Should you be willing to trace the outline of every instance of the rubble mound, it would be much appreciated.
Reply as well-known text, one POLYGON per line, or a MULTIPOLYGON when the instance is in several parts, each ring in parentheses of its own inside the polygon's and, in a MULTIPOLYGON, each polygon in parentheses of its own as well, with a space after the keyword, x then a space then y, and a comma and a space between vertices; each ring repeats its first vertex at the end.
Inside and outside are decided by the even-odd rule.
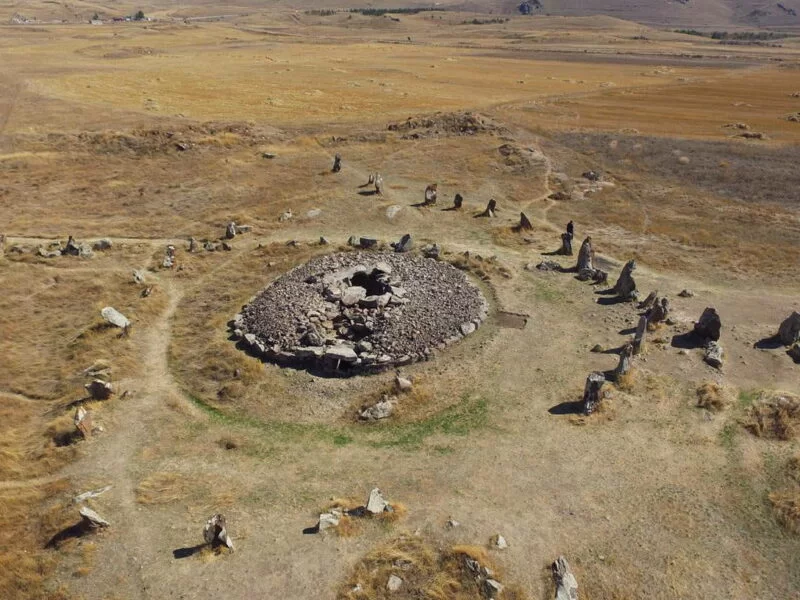
POLYGON ((402 133, 401 139, 416 139, 436 137, 476 135, 482 133, 496 134, 502 132, 502 128, 496 125, 487 117, 476 113, 466 112, 462 113, 437 113, 427 116, 411 117, 403 121, 388 124, 388 130, 402 133))
POLYGON ((433 353, 475 331, 488 314, 488 304, 479 289, 459 270, 447 263, 406 253, 368 252, 333 253, 315 258, 278 278, 253 299, 231 323, 235 339, 261 358, 280 363, 300 365, 337 374, 375 371, 431 358, 433 353))

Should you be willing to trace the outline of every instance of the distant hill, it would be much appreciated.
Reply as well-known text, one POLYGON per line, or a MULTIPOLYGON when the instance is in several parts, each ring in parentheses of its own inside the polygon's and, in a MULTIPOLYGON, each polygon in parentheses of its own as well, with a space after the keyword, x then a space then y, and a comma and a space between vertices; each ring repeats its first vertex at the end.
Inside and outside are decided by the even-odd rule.
MULTIPOLYGON (((779 2, 767 0, 527 0, 533 14, 573 16, 583 16, 599 14, 660 26, 693 27, 733 26, 761 27, 790 26, 800 27, 800 0, 784 0, 779 2)), ((466 9, 499 12, 505 14, 518 14, 522 0, 470 0, 458 4, 466 9)))

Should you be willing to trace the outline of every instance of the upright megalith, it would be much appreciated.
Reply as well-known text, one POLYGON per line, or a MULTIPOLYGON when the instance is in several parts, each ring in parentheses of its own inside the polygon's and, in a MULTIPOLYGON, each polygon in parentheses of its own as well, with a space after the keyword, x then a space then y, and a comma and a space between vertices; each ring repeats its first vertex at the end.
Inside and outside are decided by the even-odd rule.
POLYGON ((463 202, 463 198, 461 194, 460 193, 456 193, 454 198, 454 202, 453 207, 455 210, 459 210, 462 208, 463 202))
POLYGON ((340 154, 336 152, 332 169, 333 174, 334 173, 338 173, 341 169, 341 162, 342 158, 340 154))
MULTIPOLYGON (((594 270, 593 262, 595 254, 592 243, 592 237, 587 236, 580 247, 577 264, 577 270, 580 276, 584 272, 593 274, 594 270)), ((585 278, 587 279, 591 278, 591 274, 585 278)))
POLYGON ((379 174, 375 174, 374 181, 374 186, 375 192, 379 195, 383 195, 384 185, 383 177, 379 174))
POLYGON ((778 331, 778 335, 782 344, 790 346, 799 341, 800 341, 800 313, 794 311, 791 315, 784 320, 781 324, 778 331))
POLYGON ((712 307, 707 307, 703 312, 699 320, 694 325, 693 331, 696 335, 705 340, 719 341, 721 329, 721 320, 716 310, 712 307))
POLYGON ((630 260, 625 265, 613 289, 619 298, 628 301, 637 299, 636 283, 632 276, 633 271, 636 269, 636 264, 635 260, 630 260))
POLYGON ((641 315, 635 331, 633 343, 633 354, 640 354, 644 346, 648 322, 648 319, 646 315, 641 315))
POLYGON ((409 252, 413 247, 413 240, 411 234, 406 234, 401 237, 400 242, 393 242, 391 245, 397 253, 409 252))
POLYGON ((233 239, 237 234, 237 227, 235 222, 232 221, 227 224, 225 236, 226 239, 233 239))
POLYGON ((553 579, 556 587, 555 600, 578 600, 578 583, 567 561, 563 556, 559 556, 551 567, 553 579))
POLYGON ((614 381, 619 384, 624 376, 628 374, 631 368, 631 362, 634 351, 634 347, 633 343, 627 342, 622 348, 619 355, 619 361, 614 373, 614 381))
POLYGON ((434 183, 435 184, 430 184, 426 187, 424 195, 424 206, 433 205, 437 203, 437 198, 438 184, 434 183))
POLYGON ((533 229, 533 225, 524 212, 520 212, 520 220, 519 224, 517 228, 520 230, 526 230, 528 231, 533 229))
POLYGON ((649 323, 654 326, 666 321, 669 315, 670 309, 669 301, 666 297, 662 297, 656 299, 651 308, 646 313, 649 323))
POLYGON ((582 403, 583 413, 588 416, 592 414, 604 397, 602 389, 606 379, 602 372, 592 372, 586 379, 582 403))
POLYGON ((572 240, 573 238, 571 233, 565 232, 561 234, 562 245, 558 253, 565 256, 573 256, 572 240))
POLYGON ((221 514, 213 514, 207 521, 203 529, 203 535, 205 542, 213 548, 224 546, 232 550, 234 549, 233 543, 227 531, 225 517, 221 514))
POLYGON ((490 199, 484 211, 480 215, 481 217, 494 218, 497 208, 497 204, 494 199, 490 199))

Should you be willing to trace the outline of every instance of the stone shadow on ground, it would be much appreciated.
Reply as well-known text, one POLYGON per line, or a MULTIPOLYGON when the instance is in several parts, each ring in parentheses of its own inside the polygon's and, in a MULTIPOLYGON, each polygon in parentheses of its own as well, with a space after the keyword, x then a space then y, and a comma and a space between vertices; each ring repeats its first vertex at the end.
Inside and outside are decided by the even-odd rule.
POLYGON ((584 409, 584 405, 583 401, 564 401, 548 409, 548 413, 554 415, 582 414, 584 409))
POLYGON ((378 192, 374 190, 362 190, 364 191, 360 191, 357 193, 361 196, 373 196, 378 194, 378 192))
POLYGON ((69 526, 52 536, 45 546, 45 548, 57 548, 61 543, 74 538, 79 538, 86 534, 88 530, 84 525, 83 521, 80 521, 73 525, 69 526))
POLYGON ((705 341, 698 335, 692 331, 681 334, 674 335, 671 341, 671 346, 675 348, 686 349, 693 349, 703 347, 705 346, 705 341))
POLYGON ((754 348, 758 349, 771 350, 778 349, 784 346, 778 334, 774 334, 774 335, 766 337, 760 340, 754 344, 754 348))
POLYGON ((195 554, 200 551, 208 545, 204 543, 194 546, 175 549, 172 553, 174 558, 177 559, 187 558, 195 554))

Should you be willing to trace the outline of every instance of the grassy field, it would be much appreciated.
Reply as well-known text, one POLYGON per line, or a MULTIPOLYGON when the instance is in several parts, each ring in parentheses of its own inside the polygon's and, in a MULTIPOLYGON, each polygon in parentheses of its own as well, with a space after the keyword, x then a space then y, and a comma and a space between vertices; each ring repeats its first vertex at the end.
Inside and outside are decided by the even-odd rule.
MULTIPOLYGON (((574 565, 583 598, 800 598, 800 548, 796 520, 798 438, 756 437, 746 427, 767 398, 800 393, 797 365, 769 339, 798 303, 800 247, 796 162, 800 125, 784 118, 800 109, 797 40, 787 37, 779 47, 733 46, 609 18, 512 18, 452 12, 376 17, 246 7, 235 19, 107 25, 45 24, 0 27, 0 261, 2 365, 0 369, 0 597, 21 599, 213 597, 382 598, 389 573, 406 577, 405 597, 478 598, 478 588, 462 568, 465 554, 495 568, 512 598, 552 596, 548 565, 561 553, 574 565), (442 258, 468 271, 492 302, 487 324, 431 361, 406 368, 415 388, 388 423, 359 423, 355 410, 391 387, 393 373, 340 379, 264 364, 234 347, 226 325, 245 302, 280 274, 319 253, 345 248, 350 235, 375 236, 385 247, 405 233, 442 247, 442 258), (631 304, 610 304, 570 274, 526 269, 547 257, 572 268, 575 258, 551 256, 569 219, 576 222, 575 248, 589 234, 612 283, 624 262, 635 257, 639 292, 659 291, 672 301, 671 322, 650 334, 646 352, 590 419, 564 412, 581 395, 588 372, 612 369, 639 316, 631 304), (347 525, 339 535, 302 535, 334 497, 362 500, 375 485, 404 507, 402 518, 347 525), (725 367, 717 372, 680 341, 707 305, 722 315, 725 367), (108 402, 85 402, 102 431, 79 441, 72 419, 94 363, 108 365, 116 393, 108 402), (215 512, 224 512, 237 550, 230 555, 200 549, 202 525, 215 512), (88 504, 112 524, 95 534, 77 535, 76 494, 112 485, 88 504), (106 237, 113 246, 90 257, 42 257, 52 242, 72 236, 87 244, 106 237), (217 246, 230 220, 254 228, 230 241, 230 250, 189 252, 189 238, 217 246), (114 306, 134 322, 128 337, 102 323, 102 307, 114 306), (508 328, 496 311, 528 314, 525 329, 508 328), (377 172, 386 180, 383 196, 365 194, 368 176, 377 172), (438 183, 438 205, 418 206, 429 183, 438 183), (491 198, 499 204, 496 219, 477 218, 491 198), (176 246, 176 267, 161 266, 167 244, 176 246), (521 211, 534 223, 531 231, 517 231, 521 211), (448 210, 457 192, 465 197, 462 211, 448 210), (592 169, 602 173, 602 186, 581 176, 592 169), (502 552, 490 542, 499 533, 510 543, 502 552), (341 173, 329 172, 336 153, 344 157, 341 173), (764 133, 763 140, 733 137, 744 131, 764 133)), ((165 19, 179 9, 146 7, 148 13, 165 19)), ((218 7, 198 4, 185 13, 212 15, 218 7)))

